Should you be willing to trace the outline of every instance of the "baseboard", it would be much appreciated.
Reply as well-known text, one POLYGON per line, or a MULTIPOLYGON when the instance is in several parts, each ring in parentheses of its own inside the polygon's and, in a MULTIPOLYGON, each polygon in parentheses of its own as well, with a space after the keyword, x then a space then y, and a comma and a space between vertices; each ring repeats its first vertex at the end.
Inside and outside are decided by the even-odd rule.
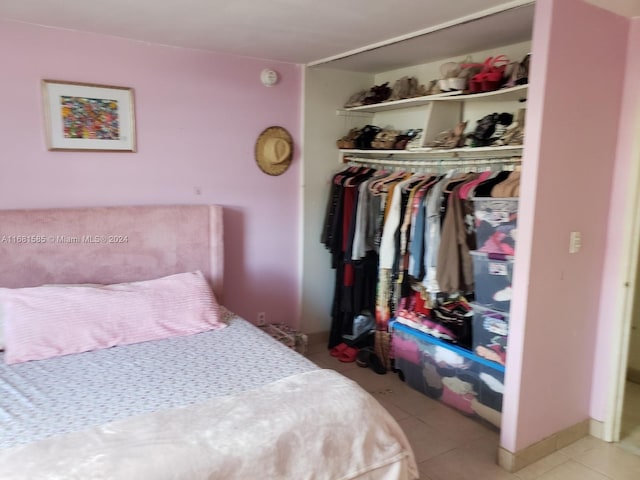
POLYGON ((636 383, 640 384, 640 370, 633 368, 628 367, 630 368, 627 368, 627 374, 626 376, 627 380, 636 383))
POLYGON ((519 451, 514 453, 500 447, 498 454, 498 462, 501 467, 510 472, 515 472, 571 444, 590 433, 590 420, 585 420, 565 429, 519 451))
POLYGON ((604 441, 607 441, 605 437, 605 433, 604 422, 595 420, 596 419, 590 419, 589 434, 594 437, 604 441))

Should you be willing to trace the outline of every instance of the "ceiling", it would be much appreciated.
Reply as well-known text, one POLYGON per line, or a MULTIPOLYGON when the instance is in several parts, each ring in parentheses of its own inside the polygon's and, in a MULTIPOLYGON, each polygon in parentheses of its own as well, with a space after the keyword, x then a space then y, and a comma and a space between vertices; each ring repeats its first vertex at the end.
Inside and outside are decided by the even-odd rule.
POLYGON ((323 60, 319 64, 324 67, 370 73, 385 72, 408 66, 432 62, 440 59, 465 56, 470 53, 470 45, 474 51, 490 50, 498 47, 532 40, 534 4, 531 3, 487 15, 482 15, 450 25, 442 26, 435 30, 396 42, 392 42, 354 54, 341 55, 336 58, 323 60))
POLYGON ((636 17, 640 16, 640 0, 586 0, 587 2, 608 10, 623 16, 630 17, 636 17))
MULTIPOLYGON (((362 50, 372 45, 392 43, 419 34, 448 27, 454 23, 482 17, 500 10, 530 4, 531 0, 398 0, 391 1, 351 0, 112 0, 106 2, 81 0, 0 0, 0 18, 33 24, 110 35, 159 44, 213 51, 243 56, 303 64, 310 64, 362 50)), ((442 36, 438 46, 449 50, 465 38, 458 36, 442 36)), ((487 27, 485 37, 497 37, 496 29, 487 27)), ((528 31, 529 38, 532 17, 530 12, 528 31)), ((352 68, 342 63, 335 68, 352 68)), ((510 30, 517 30, 516 23, 510 30)))
MULTIPOLYGON (((531 39, 534 0, 259 0, 111 0, 104 2, 85 0, 0 0, 0 18, 44 26, 122 37, 151 43, 308 65, 324 65, 339 69, 374 72, 385 71, 467 53, 471 44, 477 51, 531 39)), ((625 16, 640 16, 640 0, 585 0, 625 16)))

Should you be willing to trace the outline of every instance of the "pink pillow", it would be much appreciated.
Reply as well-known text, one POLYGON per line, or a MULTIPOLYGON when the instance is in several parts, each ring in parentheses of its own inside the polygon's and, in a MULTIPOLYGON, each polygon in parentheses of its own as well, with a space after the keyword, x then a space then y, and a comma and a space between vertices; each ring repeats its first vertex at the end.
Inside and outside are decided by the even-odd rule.
POLYGON ((178 274, 152 280, 95 287, 81 286, 47 286, 12 289, 0 288, 0 299, 4 312, 5 362, 10 364, 146 341, 193 334, 226 326, 221 320, 218 303, 201 271, 178 274))

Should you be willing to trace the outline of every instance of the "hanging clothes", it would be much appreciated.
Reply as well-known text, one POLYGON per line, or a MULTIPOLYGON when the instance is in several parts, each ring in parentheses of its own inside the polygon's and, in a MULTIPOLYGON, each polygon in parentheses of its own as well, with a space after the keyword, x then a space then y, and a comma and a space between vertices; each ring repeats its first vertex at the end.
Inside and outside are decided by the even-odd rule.
POLYGON ((423 284, 426 290, 432 294, 436 294, 440 291, 437 283, 436 274, 438 250, 440 245, 441 229, 441 210, 443 198, 443 191, 448 179, 452 178, 455 172, 450 171, 429 191, 425 206, 425 224, 424 239, 425 249, 424 262, 425 276, 423 280, 423 284))
POLYGON ((342 335, 352 334, 354 317, 365 308, 373 309, 375 294, 370 277, 375 274, 372 265, 377 265, 377 258, 367 258, 355 262, 352 260, 353 240, 355 232, 355 222, 360 184, 377 172, 371 168, 351 167, 334 175, 331 184, 331 189, 324 224, 322 242, 332 254, 332 266, 336 271, 332 309, 332 320, 330 334, 329 349, 342 342, 342 335), (369 291, 362 291, 363 287, 369 291))
POLYGON ((461 292, 466 296, 473 291, 473 266, 470 251, 476 249, 475 242, 475 235, 473 229, 473 205, 465 198, 460 198, 460 190, 467 184, 475 181, 479 175, 473 173, 465 175, 464 179, 454 185, 450 183, 447 188, 452 187, 445 201, 448 206, 443 221, 440 247, 438 251, 436 275, 436 280, 441 291, 449 293, 461 292))
POLYGON ((374 312, 376 324, 376 351, 384 362, 389 339, 382 334, 388 331, 388 323, 401 310, 412 313, 412 318, 422 318, 436 336, 463 346, 469 341, 468 309, 464 305, 450 304, 448 298, 473 298, 474 291, 472 250, 476 250, 476 225, 472 197, 480 196, 510 197, 519 192, 520 171, 448 172, 436 175, 360 167, 348 167, 332 177, 321 241, 331 253, 331 263, 336 272, 329 349, 343 341, 342 336, 352 334, 354 318, 363 311, 374 312), (429 319, 433 307, 438 315, 429 319))

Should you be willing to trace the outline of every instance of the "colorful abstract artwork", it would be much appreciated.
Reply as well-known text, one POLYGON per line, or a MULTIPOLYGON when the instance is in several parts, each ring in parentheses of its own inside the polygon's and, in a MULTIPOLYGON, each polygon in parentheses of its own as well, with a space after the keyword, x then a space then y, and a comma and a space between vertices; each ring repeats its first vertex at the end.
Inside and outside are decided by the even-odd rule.
POLYGON ((126 87, 47 80, 42 80, 47 145, 49 150, 117 151, 136 152, 134 104, 133 89, 126 87))
POLYGON ((63 132, 63 137, 68 138, 119 140, 119 125, 118 104, 117 100, 61 96, 61 109, 63 132))

